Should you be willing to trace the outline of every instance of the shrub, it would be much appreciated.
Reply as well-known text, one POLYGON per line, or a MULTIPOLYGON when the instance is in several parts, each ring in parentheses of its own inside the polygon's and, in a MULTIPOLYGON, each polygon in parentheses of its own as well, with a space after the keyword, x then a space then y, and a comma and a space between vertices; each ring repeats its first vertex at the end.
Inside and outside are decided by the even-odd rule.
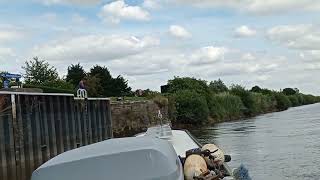
POLYGON ((315 103, 316 101, 316 100, 315 96, 311 95, 303 95, 304 101, 304 105, 311 104, 315 103))
POLYGON ((44 93, 60 93, 75 94, 76 92, 74 90, 66 89, 55 88, 46 86, 36 85, 29 85, 27 84, 22 86, 25 88, 35 88, 42 89, 44 93))
POLYGON ((169 118, 173 124, 174 123, 177 121, 177 115, 176 104, 174 95, 170 94, 167 94, 166 96, 168 99, 168 114, 169 118))
POLYGON ((48 81, 43 83, 42 86, 45 86, 59 89, 74 90, 74 88, 72 84, 61 79, 56 79, 58 80, 48 81))
POLYGON ((175 106, 177 113, 177 122, 181 123, 196 124, 201 124, 201 123, 206 121, 208 117, 209 111, 206 99, 204 96, 194 91, 190 90, 181 90, 174 93, 175 102, 175 106))
POLYGON ((297 95, 292 95, 288 96, 288 97, 290 101, 292 106, 295 107, 300 105, 299 100, 297 95))
POLYGON ((298 100, 299 105, 303 105, 304 103, 304 98, 302 94, 297 94, 296 96, 298 100))
POLYGON ((277 103, 277 109, 280 110, 285 110, 289 108, 290 106, 291 108, 291 103, 288 97, 282 93, 276 93, 275 96, 277 103))
POLYGON ((210 116, 214 118, 219 120, 228 119, 233 119, 240 118, 242 115, 243 104, 240 98, 240 97, 226 93, 220 93, 222 94, 213 95, 208 104, 210 111, 210 116))
POLYGON ((208 94, 210 94, 210 91, 206 81, 188 77, 180 78, 181 77, 176 77, 172 80, 169 80, 168 83, 168 88, 169 86, 168 92, 170 93, 174 93, 181 90, 191 90, 196 92, 207 97, 208 94))
POLYGON ((230 88, 230 93, 234 95, 236 95, 240 97, 243 103, 243 104, 247 109, 245 113, 249 115, 256 114, 258 111, 257 107, 255 103, 254 96, 251 92, 247 91, 245 88, 239 85, 232 85, 231 90, 230 88))
POLYGON ((160 109, 161 109, 168 106, 168 98, 165 97, 160 95, 158 95, 154 97, 153 100, 155 104, 157 104, 160 109))

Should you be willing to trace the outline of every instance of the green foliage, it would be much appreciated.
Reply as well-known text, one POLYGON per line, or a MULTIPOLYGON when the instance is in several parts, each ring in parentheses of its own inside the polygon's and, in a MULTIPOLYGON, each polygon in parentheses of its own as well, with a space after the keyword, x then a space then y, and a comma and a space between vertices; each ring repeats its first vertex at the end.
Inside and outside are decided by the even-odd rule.
POLYGON ((161 95, 158 95, 153 98, 153 102, 158 105, 159 108, 161 109, 168 106, 168 98, 165 97, 161 95))
POLYGON ((59 89, 74 90, 74 88, 72 84, 68 82, 65 81, 65 80, 58 78, 58 79, 51 81, 47 81, 42 84, 44 86, 51 87, 59 89))
POLYGON ((53 68, 55 67, 49 65, 48 63, 43 60, 39 60, 39 58, 38 57, 34 57, 32 60, 28 61, 25 62, 25 66, 21 67, 25 70, 25 83, 28 84, 39 85, 43 85, 48 82, 53 82, 57 80, 58 80, 58 74, 56 68, 53 68))
POLYGON ((177 122, 197 123, 202 123, 204 119, 210 119, 210 117, 216 120, 223 120, 236 119, 245 116, 250 116, 280 110, 285 110, 292 106, 295 106, 320 102, 320 98, 310 95, 301 94, 298 89, 286 88, 283 93, 261 88, 259 86, 255 86, 249 91, 239 85, 232 85, 229 90, 220 79, 212 82, 208 86, 206 81, 199 79, 186 77, 182 78, 176 77, 174 79, 168 81, 169 113, 172 118, 170 119, 177 119, 177 122), (197 118, 195 110, 199 111, 201 109, 196 106, 189 104, 192 100, 192 98, 196 98, 197 103, 205 109, 200 112, 202 118, 197 118), (209 117, 204 118, 207 111, 207 107, 209 110, 209 117), (170 112, 170 108, 175 110, 170 112), (285 95, 284 93, 293 95, 285 95))
POLYGON ((252 86, 251 92, 254 92, 259 93, 263 90, 258 86, 254 86, 253 88, 252 86))
POLYGON ((228 87, 225 85, 221 79, 219 79, 212 82, 212 80, 209 85, 210 90, 214 92, 215 93, 219 93, 226 92, 228 91, 228 87))
POLYGON ((252 106, 255 106, 255 114, 259 114, 264 113, 275 110, 276 108, 277 103, 276 100, 273 95, 268 95, 260 93, 252 93, 253 98, 254 102, 252 106))
POLYGON ((248 91, 243 87, 239 85, 232 85, 230 89, 230 93, 232 94, 240 97, 246 109, 247 109, 245 113, 248 115, 256 114, 258 110, 256 108, 255 102, 253 94, 248 91))
POLYGON ((283 89, 282 93, 288 96, 291 95, 297 94, 299 91, 299 90, 291 88, 286 88, 284 89, 283 89))
POLYGON ((288 96, 288 97, 290 101, 292 106, 295 107, 301 105, 300 103, 297 95, 292 95, 288 96))
POLYGON ((296 96, 298 100, 298 104, 300 105, 304 105, 304 98, 302 94, 298 94, 294 95, 296 96))
POLYGON ((210 116, 215 119, 219 120, 240 118, 242 116, 243 104, 240 97, 226 93, 219 93, 221 94, 213 95, 212 97, 208 104, 210 112, 210 116))
MULTIPOLYGON (((90 69, 90 71, 89 75, 92 77, 96 77, 99 82, 98 82, 101 86, 102 87, 101 91, 97 91, 97 92, 99 95, 100 96, 108 96, 106 97, 114 96, 112 90, 112 77, 107 67, 102 67, 97 65, 90 69)), ((89 81, 88 79, 87 82, 89 81)))
POLYGON ((155 97, 160 95, 161 97, 161 93, 156 91, 153 91, 149 89, 145 89, 147 90, 143 90, 141 97, 146 97, 147 99, 151 99, 155 97))
POLYGON ((103 88, 101 84, 100 83, 100 79, 96 76, 95 76, 90 75, 86 77, 85 86, 89 97, 99 97, 103 96, 101 92, 103 92, 103 88))
MULTIPOLYGON (((100 90, 94 90, 95 94, 97 94, 97 96, 111 97, 112 96, 125 96, 131 94, 131 89, 128 85, 128 82, 121 76, 116 77, 118 78, 112 78, 112 77, 107 67, 102 67, 97 65, 90 69, 90 71, 89 76, 98 78, 96 80, 101 88, 100 90)), ((87 79, 86 84, 90 81, 87 79)))
POLYGON ((177 110, 177 122, 181 123, 196 124, 201 124, 202 122, 206 122, 207 119, 209 114, 209 111, 206 99, 204 96, 192 90, 179 90, 181 91, 177 91, 174 93, 176 112, 177 110))
POLYGON ((116 96, 129 96, 131 93, 131 87, 128 86, 128 81, 123 78, 123 77, 119 75, 117 78, 112 79, 112 90, 113 94, 111 95, 116 96))
MULTIPOLYGON (((3 86, 3 80, 4 82, 3 78, 0 77, 0 90, 3 86)), ((5 71, 0 71, 0 74, 5 73, 5 71)))
POLYGON ((79 63, 75 65, 71 64, 72 65, 68 67, 68 73, 67 71, 66 81, 70 83, 75 87, 77 87, 80 81, 84 79, 86 77, 86 73, 81 65, 79 63))
POLYGON ((176 102, 174 94, 166 94, 166 96, 168 99, 168 113, 169 119, 170 119, 172 123, 176 123, 177 121, 177 115, 176 102))
POLYGON ((170 93, 174 93, 181 90, 191 90, 196 92, 202 95, 208 95, 210 92, 209 88, 206 81, 198 79, 187 77, 179 78, 181 77, 176 77, 172 80, 169 80, 168 83, 169 88, 168 91, 170 93))
POLYGON ((289 96, 287 96, 282 93, 275 93, 275 97, 277 102, 277 106, 276 106, 278 110, 285 110, 292 106, 292 105, 288 97, 289 96))
POLYGON ((304 105, 316 103, 317 101, 316 102, 316 97, 312 95, 303 95, 304 102, 303 103, 304 105))
POLYGON ((74 94, 76 93, 75 90, 65 89, 56 88, 52 87, 39 85, 26 84, 25 83, 24 88, 33 88, 42 89, 44 93, 61 93, 74 94))

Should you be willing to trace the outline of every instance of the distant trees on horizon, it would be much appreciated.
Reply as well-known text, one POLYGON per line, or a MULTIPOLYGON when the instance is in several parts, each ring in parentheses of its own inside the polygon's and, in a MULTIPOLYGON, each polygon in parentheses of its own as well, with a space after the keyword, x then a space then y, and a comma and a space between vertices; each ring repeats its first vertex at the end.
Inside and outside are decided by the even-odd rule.
POLYGON ((60 78, 56 68, 52 66, 44 60, 41 60, 37 57, 32 58, 34 59, 25 62, 25 66, 21 67, 25 70, 25 87, 29 87, 40 88, 47 92, 57 91, 58 92, 74 92, 78 87, 80 81, 83 80, 86 88, 90 97, 96 97, 126 96, 132 94, 131 89, 128 85, 128 81, 120 75, 116 77, 112 77, 107 67, 103 66, 96 65, 91 68, 89 72, 86 72, 80 64, 71 64, 67 70, 67 74, 65 78, 60 78))

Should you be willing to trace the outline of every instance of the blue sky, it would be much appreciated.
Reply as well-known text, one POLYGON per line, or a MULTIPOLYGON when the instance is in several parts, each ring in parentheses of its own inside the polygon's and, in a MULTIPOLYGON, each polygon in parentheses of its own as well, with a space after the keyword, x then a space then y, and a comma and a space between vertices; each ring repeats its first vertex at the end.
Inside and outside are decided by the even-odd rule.
POLYGON ((17 73, 24 73, 21 68, 26 60, 36 56, 46 60, 57 68, 61 76, 65 75, 67 67, 71 64, 81 63, 88 71, 92 65, 98 64, 107 66, 113 75, 122 75, 129 80, 129 84, 135 89, 142 88, 150 88, 158 91, 160 86, 175 76, 192 76, 210 81, 220 78, 228 84, 238 83, 250 88, 255 85, 268 88, 279 89, 287 87, 297 87, 303 92, 316 94, 320 95, 319 79, 320 71, 320 26, 319 22, 320 8, 320 2, 309 0, 245 0, 241 1, 235 0, 133 0, 129 1, 95 0, 1 0, 0 5, 0 70, 5 70, 17 73))

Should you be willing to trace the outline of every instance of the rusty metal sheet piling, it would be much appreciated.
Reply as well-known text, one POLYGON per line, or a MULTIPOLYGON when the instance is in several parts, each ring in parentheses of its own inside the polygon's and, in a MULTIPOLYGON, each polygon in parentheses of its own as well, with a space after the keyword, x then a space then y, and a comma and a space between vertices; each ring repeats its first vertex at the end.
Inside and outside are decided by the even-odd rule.
POLYGON ((110 100, 106 98, 84 99, 74 98, 74 96, 69 94, 55 94, 33 93, 0 92, 0 180, 29 180, 33 171, 42 164, 57 155, 63 152, 82 146, 112 138, 112 126, 110 100))

